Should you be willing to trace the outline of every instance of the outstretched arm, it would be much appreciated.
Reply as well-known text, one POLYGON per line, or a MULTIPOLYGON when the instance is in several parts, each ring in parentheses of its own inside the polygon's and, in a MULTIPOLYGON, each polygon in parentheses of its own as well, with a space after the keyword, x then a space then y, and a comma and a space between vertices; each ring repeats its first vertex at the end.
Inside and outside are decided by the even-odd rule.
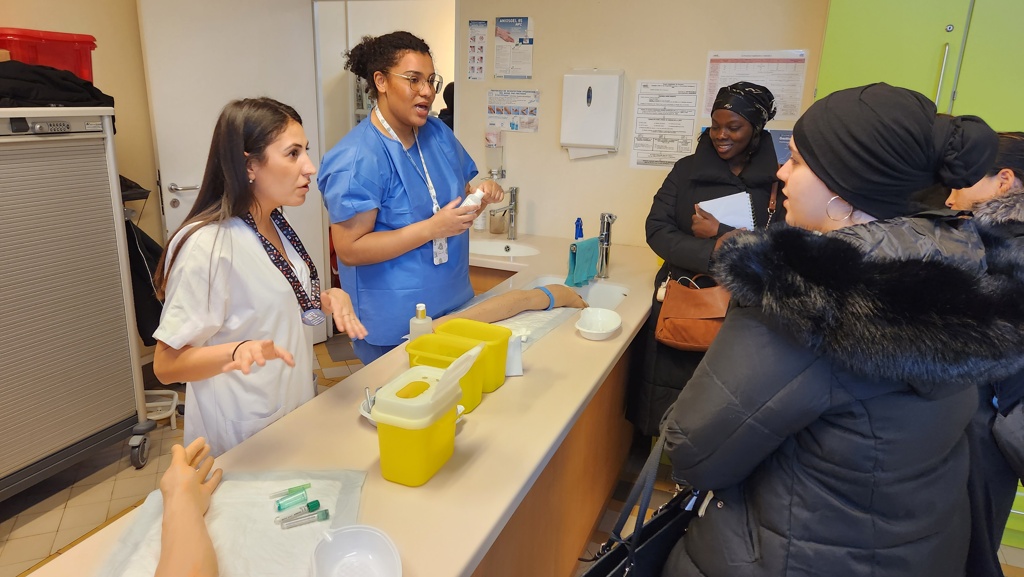
POLYGON ((275 345, 272 340, 252 340, 231 342, 215 345, 193 347, 186 345, 177 350, 158 339, 154 354, 153 367, 154 373, 162 383, 189 382, 206 379, 231 370, 239 370, 244 374, 249 374, 254 363, 263 367, 268 360, 280 359, 291 367, 295 365, 293 357, 289 352, 275 345))
POLYGON ((213 492, 221 482, 222 472, 219 468, 210 475, 214 462, 213 458, 209 457, 210 449, 203 438, 198 438, 186 448, 179 445, 173 446, 171 466, 161 478, 160 485, 164 508, 162 527, 160 559, 154 577, 216 577, 218 573, 217 557, 204 518, 213 492))
MULTIPOLYGON (((551 302, 547 294, 538 288, 523 290, 514 290, 506 292, 486 300, 466 310, 441 317, 433 321, 437 324, 453 318, 465 318, 489 323, 506 319, 528 310, 546 310, 551 302)), ((554 307, 564 307, 583 308, 588 305, 578 294, 569 287, 558 284, 552 284, 545 287, 549 290, 554 298, 554 307)))

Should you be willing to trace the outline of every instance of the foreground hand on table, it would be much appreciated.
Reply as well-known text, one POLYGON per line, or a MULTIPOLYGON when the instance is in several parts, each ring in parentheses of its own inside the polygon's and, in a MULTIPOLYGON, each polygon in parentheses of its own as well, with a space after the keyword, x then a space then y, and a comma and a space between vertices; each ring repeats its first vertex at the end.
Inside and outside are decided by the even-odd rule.
POLYGON ((160 557, 155 577, 198 576, 215 576, 219 573, 216 556, 205 522, 204 516, 210 505, 211 496, 221 481, 223 471, 219 469, 210 474, 214 464, 209 445, 200 436, 187 447, 175 445, 172 449, 170 466, 161 478, 159 486, 163 499, 163 514, 160 557))

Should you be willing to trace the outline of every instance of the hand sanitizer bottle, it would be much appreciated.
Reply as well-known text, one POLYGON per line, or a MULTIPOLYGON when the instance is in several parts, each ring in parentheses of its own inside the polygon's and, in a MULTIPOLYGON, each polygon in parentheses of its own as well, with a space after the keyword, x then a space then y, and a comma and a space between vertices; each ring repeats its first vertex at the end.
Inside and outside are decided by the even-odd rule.
POLYGON ((415 316, 410 319, 409 328, 409 337, 411 341, 421 335, 432 333, 432 319, 426 313, 425 304, 420 303, 416 305, 416 311, 415 316))
POLYGON ((478 206, 482 203, 482 199, 484 195, 484 193, 481 189, 477 189, 476 191, 468 195, 465 199, 461 204, 460 207, 474 206, 478 206))

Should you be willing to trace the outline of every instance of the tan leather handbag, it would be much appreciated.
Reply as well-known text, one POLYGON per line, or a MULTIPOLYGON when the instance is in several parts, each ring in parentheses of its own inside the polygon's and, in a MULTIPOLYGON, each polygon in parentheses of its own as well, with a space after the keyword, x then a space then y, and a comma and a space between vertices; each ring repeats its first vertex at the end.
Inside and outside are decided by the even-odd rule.
POLYGON ((731 296, 724 287, 716 286, 700 289, 691 278, 667 281, 666 292, 655 330, 655 337, 659 342, 677 349, 689 351, 706 351, 722 326, 731 296))

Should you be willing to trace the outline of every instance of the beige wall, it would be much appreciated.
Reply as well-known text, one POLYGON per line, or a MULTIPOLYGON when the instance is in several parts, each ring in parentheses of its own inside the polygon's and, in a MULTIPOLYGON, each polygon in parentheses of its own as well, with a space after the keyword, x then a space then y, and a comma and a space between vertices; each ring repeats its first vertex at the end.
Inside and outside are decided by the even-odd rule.
MULTIPOLYGON (((512 4, 497 0, 457 0, 457 135, 481 168, 486 171, 483 141, 487 89, 540 89, 540 125, 538 133, 505 133, 506 186, 521 187, 520 232, 571 238, 575 217, 583 217, 586 236, 596 236, 599 213, 614 212, 619 218, 613 229, 614 243, 645 245, 644 224, 652 198, 669 171, 629 168, 635 85, 638 79, 667 79, 698 80, 703 91, 708 50, 755 50, 806 49, 809 57, 803 107, 810 106, 829 3, 821 0, 728 0, 646 0, 637 3, 614 0, 525 0, 512 4), (569 161, 559 141, 562 75, 574 68, 623 69, 626 75, 619 152, 608 157, 569 161), (534 79, 528 80, 493 79, 493 39, 491 43, 486 80, 471 82, 466 79, 465 47, 470 19, 487 20, 493 34, 494 19, 500 16, 527 16, 535 19, 534 79)), ((791 128, 792 122, 776 122, 768 127, 791 128)))
MULTIPOLYGON (((140 227, 156 240, 162 242, 159 198, 156 189, 156 168, 149 108, 135 0, 0 0, 0 26, 92 35, 96 38, 97 48, 92 54, 94 86, 115 99, 116 129, 115 143, 118 171, 153 192, 138 219, 140 227)), ((128 203, 131 208, 142 211, 143 201, 128 203)))

